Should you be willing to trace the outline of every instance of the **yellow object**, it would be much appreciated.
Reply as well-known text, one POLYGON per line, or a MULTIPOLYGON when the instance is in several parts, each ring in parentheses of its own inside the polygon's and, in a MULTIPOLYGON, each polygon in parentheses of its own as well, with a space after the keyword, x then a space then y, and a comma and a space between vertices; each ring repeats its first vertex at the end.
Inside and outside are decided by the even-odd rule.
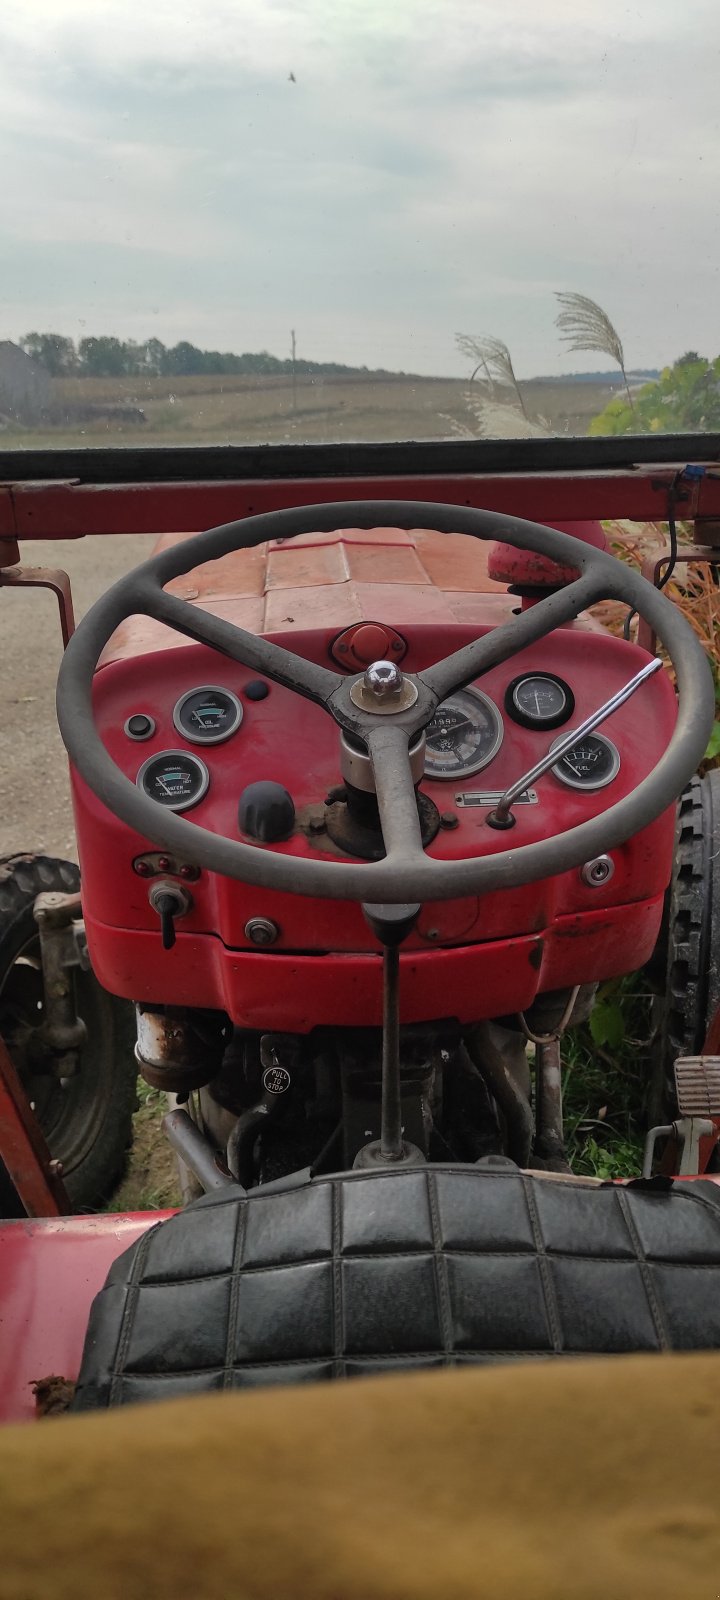
POLYGON ((719 1354, 525 1364, 213 1396, 6 1428, 0 1436, 0 1596, 5 1600, 281 1600, 609 1600, 717 1600, 720 1588, 720 1360, 719 1354))

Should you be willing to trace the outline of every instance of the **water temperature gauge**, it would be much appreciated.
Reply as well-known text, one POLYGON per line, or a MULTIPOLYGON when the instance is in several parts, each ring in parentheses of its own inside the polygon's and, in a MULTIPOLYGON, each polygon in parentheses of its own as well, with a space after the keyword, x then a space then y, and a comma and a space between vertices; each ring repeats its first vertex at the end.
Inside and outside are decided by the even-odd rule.
POLYGON ((136 780, 138 786, 148 797, 168 810, 183 811, 197 804, 207 792, 210 780, 208 769, 200 758, 186 751, 170 750, 151 756, 141 767, 136 780))

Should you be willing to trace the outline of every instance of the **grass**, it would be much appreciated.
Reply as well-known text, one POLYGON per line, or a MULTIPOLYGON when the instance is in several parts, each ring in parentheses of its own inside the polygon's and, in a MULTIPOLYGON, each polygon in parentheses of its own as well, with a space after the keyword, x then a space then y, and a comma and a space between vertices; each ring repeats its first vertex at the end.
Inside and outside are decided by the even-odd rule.
POLYGON ((606 1179, 639 1176, 642 1165, 645 1128, 644 1112, 651 1041, 651 995, 639 975, 601 985, 591 1021, 568 1033, 562 1043, 564 1117, 568 1157, 574 1172, 606 1179))
POLYGON ((174 1154, 162 1132, 160 1124, 167 1107, 165 1094, 148 1086, 142 1078, 137 1079, 138 1108, 134 1117, 133 1143, 125 1176, 105 1209, 115 1212, 161 1210, 181 1205, 180 1188, 174 1154))

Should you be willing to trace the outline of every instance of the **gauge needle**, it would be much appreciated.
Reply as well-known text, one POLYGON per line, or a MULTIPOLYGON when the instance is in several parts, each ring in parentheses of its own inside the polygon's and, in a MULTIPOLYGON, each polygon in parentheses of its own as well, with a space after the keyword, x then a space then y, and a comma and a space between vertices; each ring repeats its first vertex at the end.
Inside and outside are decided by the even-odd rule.
POLYGON ((171 791, 160 777, 158 777, 158 782, 166 794, 171 794, 171 791))

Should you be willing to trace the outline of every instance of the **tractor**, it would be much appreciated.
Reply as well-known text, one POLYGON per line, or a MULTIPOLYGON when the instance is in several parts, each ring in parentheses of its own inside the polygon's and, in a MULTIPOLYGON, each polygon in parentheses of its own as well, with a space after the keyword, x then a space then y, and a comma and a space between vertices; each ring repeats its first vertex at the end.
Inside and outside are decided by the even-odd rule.
MULTIPOLYGON (((48 580, 17 564, 16 538, 134 530, 159 536, 149 559, 112 586, 74 630, 68 609, 56 712, 70 761, 79 868, 27 853, 0 868, 0 1145, 5 1221, 0 1227, 0 1411, 7 1420, 34 1416, 32 1380, 62 1380, 77 1411, 207 1391, 509 1360, 720 1346, 715 1271, 720 1275, 718 924, 716 775, 697 778, 715 715, 712 673, 690 626, 657 586, 609 552, 599 519, 611 515, 694 519, 697 542, 672 554, 716 561, 719 496, 710 439, 625 441, 540 440, 477 444, 210 451, 69 452, 61 476, 25 453, 8 498, 3 585, 48 580), (661 1020, 648 1079, 649 1124, 644 1167, 631 1182, 604 1183, 572 1174, 564 1140, 560 1038, 590 1013, 599 983, 651 966, 659 975, 661 1020), (184 1205, 174 1214, 99 1212, 123 1163, 138 1073, 169 1098, 162 1129, 177 1155, 184 1205), (611 635, 592 610, 610 598, 639 618, 637 638, 611 635)), ((70 589, 54 574, 62 612, 70 589)))

